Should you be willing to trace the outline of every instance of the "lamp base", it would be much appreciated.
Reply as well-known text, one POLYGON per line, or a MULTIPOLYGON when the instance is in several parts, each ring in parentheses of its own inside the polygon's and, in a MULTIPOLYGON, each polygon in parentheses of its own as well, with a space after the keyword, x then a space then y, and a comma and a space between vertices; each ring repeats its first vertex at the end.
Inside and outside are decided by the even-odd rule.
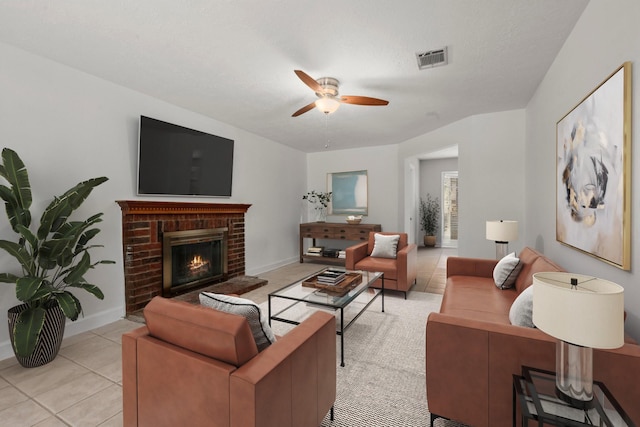
POLYGON ((499 260, 505 257, 508 253, 508 242, 496 241, 496 259, 499 260))
POLYGON ((587 410, 595 407, 595 403, 593 398, 588 401, 576 399, 566 394, 556 386, 555 391, 558 398, 563 401, 569 404, 571 407, 583 410, 587 410))
POLYGON ((582 409, 587 409, 593 406, 593 367, 592 359, 593 353, 592 348, 579 346, 560 340, 556 346, 556 393, 560 399, 568 403, 574 407, 582 409))

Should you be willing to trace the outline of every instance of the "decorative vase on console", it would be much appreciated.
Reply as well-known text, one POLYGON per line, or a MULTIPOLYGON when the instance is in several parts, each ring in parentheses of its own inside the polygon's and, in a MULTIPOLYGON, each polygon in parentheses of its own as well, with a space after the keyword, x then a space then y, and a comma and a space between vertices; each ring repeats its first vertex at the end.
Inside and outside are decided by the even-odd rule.
POLYGON ((313 190, 303 195, 303 200, 307 200, 313 207, 313 215, 315 222, 326 222, 327 210, 328 206, 331 200, 332 192, 317 192, 313 190))
POLYGON ((321 208, 314 208, 315 218, 316 222, 326 222, 327 213, 327 209, 328 208, 325 207, 321 208))

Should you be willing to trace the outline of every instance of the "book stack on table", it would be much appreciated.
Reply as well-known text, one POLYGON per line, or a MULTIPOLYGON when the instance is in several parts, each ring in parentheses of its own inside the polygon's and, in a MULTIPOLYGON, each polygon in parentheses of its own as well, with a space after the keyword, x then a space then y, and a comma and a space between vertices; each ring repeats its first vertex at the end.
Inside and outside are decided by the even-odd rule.
POLYGON ((313 256, 317 256, 319 257, 323 255, 323 251, 324 247, 320 246, 318 247, 311 247, 307 249, 306 255, 313 256))
POLYGON ((334 285, 338 284, 344 280, 346 276, 346 272, 341 270, 331 269, 327 269, 316 276, 317 282, 321 284, 334 285))
POLYGON ((317 277, 321 275, 325 272, 324 271, 306 279, 302 283, 302 287, 311 287, 319 289, 322 292, 328 293, 332 295, 342 296, 362 282, 362 274, 355 272, 344 272, 335 268, 338 273, 342 273, 345 275, 343 279, 336 284, 331 284, 320 282, 317 277))
POLYGON ((322 255, 323 257, 336 258, 338 257, 339 253, 339 249, 336 249, 328 248, 323 250, 322 255))

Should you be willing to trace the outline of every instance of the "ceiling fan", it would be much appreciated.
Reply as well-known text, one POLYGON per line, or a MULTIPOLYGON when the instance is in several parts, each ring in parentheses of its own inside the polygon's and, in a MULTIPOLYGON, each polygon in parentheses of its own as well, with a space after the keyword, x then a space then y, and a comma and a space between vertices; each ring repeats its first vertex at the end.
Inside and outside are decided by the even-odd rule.
POLYGON ((309 87, 315 92, 319 99, 301 108, 291 116, 296 117, 316 107, 325 114, 330 114, 337 110, 341 103, 349 104, 373 106, 383 106, 388 104, 388 101, 376 98, 360 96, 338 96, 339 80, 329 77, 323 77, 316 80, 301 70, 294 70, 295 74, 309 87))

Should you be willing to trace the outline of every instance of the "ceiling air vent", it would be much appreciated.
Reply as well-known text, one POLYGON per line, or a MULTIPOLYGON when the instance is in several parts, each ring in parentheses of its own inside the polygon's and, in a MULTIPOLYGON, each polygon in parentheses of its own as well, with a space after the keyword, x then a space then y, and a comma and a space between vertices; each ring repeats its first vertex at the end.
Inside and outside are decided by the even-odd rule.
POLYGON ((447 56, 447 49, 445 46, 444 48, 420 53, 416 53, 417 60, 419 69, 423 69, 432 68, 438 66, 446 65, 448 63, 447 56))

